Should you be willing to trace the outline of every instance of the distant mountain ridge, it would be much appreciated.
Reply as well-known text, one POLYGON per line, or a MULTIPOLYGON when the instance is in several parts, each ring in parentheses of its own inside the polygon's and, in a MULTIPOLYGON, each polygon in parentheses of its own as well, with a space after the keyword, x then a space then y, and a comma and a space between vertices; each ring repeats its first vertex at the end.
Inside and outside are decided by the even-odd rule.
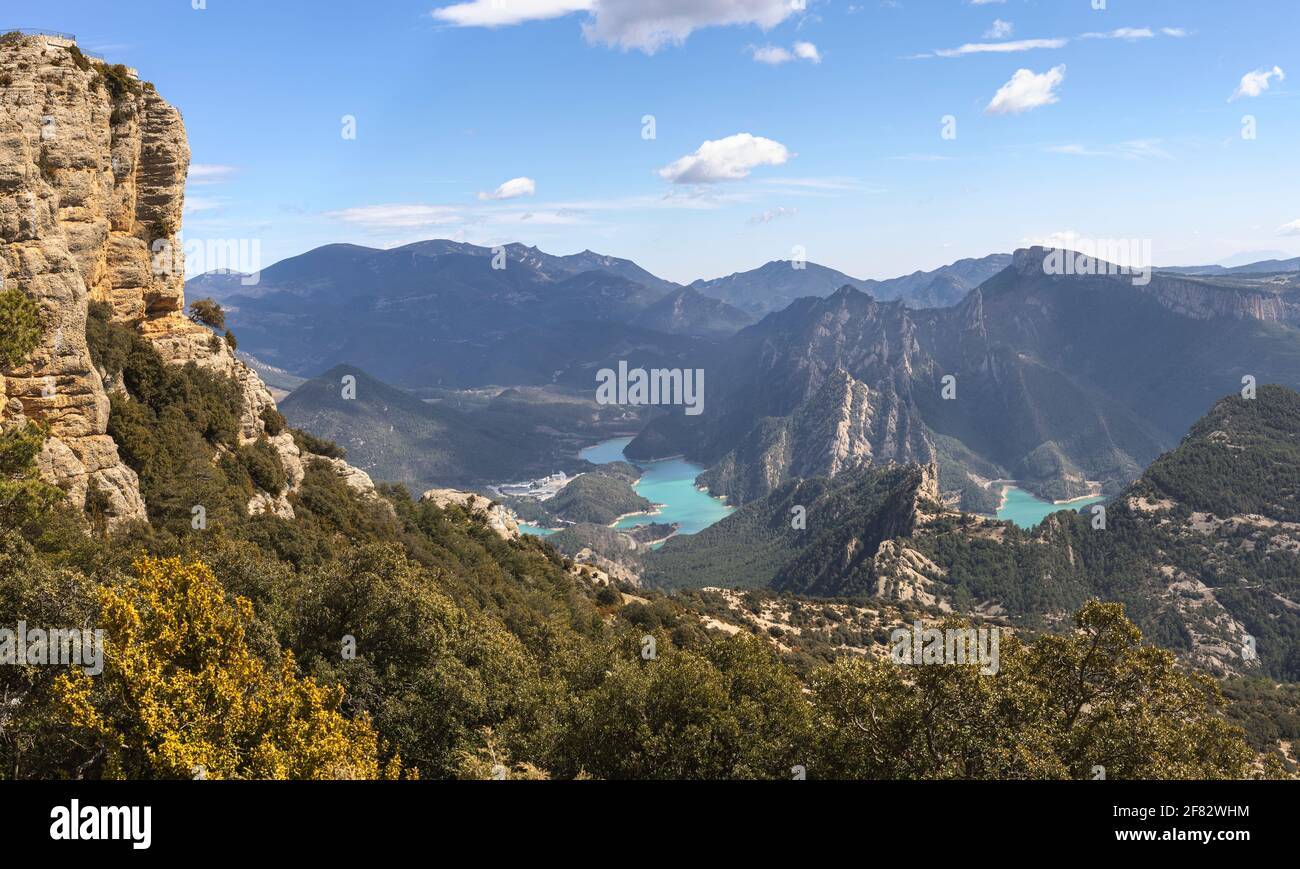
POLYGON ((532 384, 589 381, 588 371, 603 367, 611 353, 641 364, 677 363, 692 352, 699 338, 728 333, 750 321, 742 313, 690 293, 664 310, 654 306, 683 289, 650 274, 629 261, 586 252, 561 258, 516 243, 495 249, 437 239, 383 251, 354 245, 328 245, 263 269, 255 285, 246 287, 240 275, 212 274, 192 279, 194 287, 226 305, 229 325, 239 337, 241 348, 266 364, 307 377, 342 363, 356 364, 384 380, 406 386, 460 386, 532 384))
POLYGON ((1011 254, 994 254, 982 258, 961 260, 931 271, 918 271, 909 275, 887 280, 857 279, 836 270, 810 262, 773 261, 753 270, 711 280, 697 280, 689 286, 705 295, 715 297, 757 316, 786 308, 798 299, 808 297, 825 297, 845 286, 853 287, 883 301, 901 300, 910 308, 944 307, 958 303, 969 291, 1011 264, 1011 254))
POLYGON ((716 493, 743 504, 809 472, 810 457, 835 455, 843 468, 872 461, 938 461, 944 491, 974 492, 977 477, 1016 479, 1040 496, 1061 500, 1091 493, 1098 482, 1111 492, 1133 479, 1216 399, 1248 374, 1260 381, 1300 385, 1300 277, 1288 282, 1156 274, 1148 286, 1135 285, 1130 276, 1048 275, 1048 250, 1019 250, 1012 264, 951 308, 912 310, 899 301, 882 302, 848 285, 829 298, 802 300, 729 338, 715 353, 709 414, 693 420, 671 415, 655 419, 627 448, 637 460, 683 453, 712 469, 700 479, 716 493), (864 389, 840 390, 841 400, 827 402, 826 384, 846 375, 864 389), (950 377, 952 400, 943 397, 950 377))
POLYGON ((228 308, 228 321, 247 353, 288 374, 309 377, 340 363, 356 364, 390 382, 409 387, 576 383, 608 363, 600 357, 616 354, 638 364, 695 367, 699 349, 694 340, 726 337, 800 298, 827 296, 848 284, 884 300, 901 298, 911 307, 951 306, 1006 263, 1006 254, 973 259, 887 281, 857 280, 812 262, 799 269, 781 261, 716 281, 697 281, 687 287, 660 278, 631 261, 590 251, 558 257, 519 243, 492 248, 438 238, 386 250, 351 244, 329 244, 269 266, 254 276, 223 270, 195 276, 186 283, 190 298, 213 298, 228 308))
POLYGON ((516 390, 505 390, 479 408, 461 408, 446 402, 427 402, 377 379, 356 366, 341 365, 301 385, 279 404, 280 411, 291 424, 333 441, 346 449, 350 462, 383 481, 400 482, 418 490, 437 487, 480 488, 490 483, 539 478, 562 470, 568 472, 590 469, 590 464, 576 457, 581 446, 618 430, 592 420, 603 412, 612 427, 619 425, 619 408, 599 409, 590 403, 551 403, 539 409, 516 390), (355 398, 343 396, 344 377, 354 377, 355 398))
POLYGON ((1219 276, 1238 275, 1261 275, 1300 271, 1300 257, 1284 259, 1273 258, 1235 266, 1215 265, 1180 267, 1165 267, 1158 270, 1178 274, 1219 276))

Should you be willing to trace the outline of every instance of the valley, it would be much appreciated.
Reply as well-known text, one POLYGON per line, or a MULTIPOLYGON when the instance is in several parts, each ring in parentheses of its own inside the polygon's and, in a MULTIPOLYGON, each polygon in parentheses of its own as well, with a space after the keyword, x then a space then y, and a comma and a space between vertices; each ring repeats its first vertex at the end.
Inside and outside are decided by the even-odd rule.
MULTIPOLYGON (((632 488, 652 506, 648 509, 631 512, 605 524, 620 532, 652 525, 672 526, 674 534, 695 534, 725 517, 731 510, 719 499, 711 497, 696 486, 696 478, 705 469, 680 459, 664 459, 639 466, 640 475, 632 488)), ((597 466, 626 461, 623 451, 632 437, 612 439, 582 450, 578 457, 597 466)), ((521 523, 521 531, 544 537, 554 534, 557 529, 521 523)), ((542 506, 547 506, 551 501, 543 500, 542 506)))
MULTIPOLYGON (((231 3, 202 17, 201 39, 157 11, 78 9, 106 61, 66 32, 0 31, 0 780, 86 781, 835 779, 1009 780, 1300 780, 1300 225, 1290 207, 1281 66, 1218 81, 1235 56, 1230 35, 1206 52, 1207 16, 1151 29, 1097 24, 1043 4, 956 3, 941 17, 901 4, 791 4, 439 3, 419 14, 307 16, 231 3), (1077 103, 1156 79, 1125 58, 1139 51, 1191 94, 1147 96, 1143 113, 1080 125, 1077 103), (1177 266, 1130 269, 1080 252, 1108 248, 1078 233, 1100 223, 1177 266), (211 52, 243 38, 248 58, 209 80, 211 52), (214 91, 245 94, 248 123, 232 125, 214 91), (304 29, 274 54, 254 50, 276 24, 304 29), (83 637, 94 664, 30 637, 83 637), (1266 135, 1237 147, 1238 100, 1266 135), (582 15, 581 45, 546 46, 582 15), (318 67, 285 62, 313 46, 318 67)), ((1262 64, 1277 26, 1246 40, 1262 64)))

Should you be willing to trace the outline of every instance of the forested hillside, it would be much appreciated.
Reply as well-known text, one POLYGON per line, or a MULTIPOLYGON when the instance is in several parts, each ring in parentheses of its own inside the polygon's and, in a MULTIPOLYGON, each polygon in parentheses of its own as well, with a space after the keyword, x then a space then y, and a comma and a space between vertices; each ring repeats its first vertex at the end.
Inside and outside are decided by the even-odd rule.
MULTIPOLYGON (((787 778, 800 766, 812 777, 1087 777, 1093 764, 1105 762, 1112 778, 1251 776, 1255 754, 1223 716, 1216 687, 1180 673, 1170 653, 1144 645, 1117 606, 1089 605, 1080 612, 1077 633, 1003 642, 1000 676, 980 677, 973 665, 906 668, 876 659, 846 659, 801 676, 765 638, 706 631, 701 615, 663 597, 650 609, 608 589, 535 538, 503 539, 477 515, 414 501, 400 488, 385 488, 377 501, 354 491, 321 459, 291 499, 296 518, 217 516, 202 530, 167 522, 93 531, 77 510, 44 507, 50 492, 34 479, 31 461, 40 433, 7 433, 1 453, 0 624, 88 625, 105 630, 104 672, 89 677, 76 667, 5 667, 0 673, 10 712, 0 733, 0 768, 11 777, 412 777, 787 778)), ((208 442, 209 419, 163 403, 152 410, 173 422, 175 444, 208 442)), ((169 488, 142 463, 143 489, 169 488)))

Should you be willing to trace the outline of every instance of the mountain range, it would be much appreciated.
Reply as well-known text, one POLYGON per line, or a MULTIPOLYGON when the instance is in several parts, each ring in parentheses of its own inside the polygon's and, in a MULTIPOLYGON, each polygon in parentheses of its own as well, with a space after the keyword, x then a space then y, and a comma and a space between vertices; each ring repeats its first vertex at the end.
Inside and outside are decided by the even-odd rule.
POLYGON ((1010 264, 1011 256, 1007 254, 994 254, 978 259, 964 259, 932 271, 918 271, 909 275, 883 281, 854 278, 836 270, 809 262, 773 261, 753 270, 711 280, 699 280, 689 286, 706 295, 723 300, 757 317, 783 309, 801 298, 826 296, 845 286, 851 286, 884 301, 898 300, 913 308, 943 307, 957 303, 971 290, 1010 264))
POLYGON ((349 245, 330 245, 272 265, 260 273, 256 286, 247 287, 239 274, 210 274, 194 279, 192 289, 221 301, 228 311, 227 322, 240 338, 241 348, 264 363, 301 376, 313 376, 338 364, 354 364, 387 382, 410 387, 456 387, 588 382, 590 369, 611 354, 652 365, 688 357, 705 336, 749 322, 743 314, 654 277, 628 261, 588 253, 558 258, 521 245, 507 245, 497 257, 491 248, 432 240, 385 251, 349 245))
POLYGON ((12 133, 1 145, 0 224, 0 395, 0 625, 78 626, 96 637, 92 676, 84 647, 31 642, 25 666, 0 667, 5 706, 0 767, 10 779, 512 779, 857 778, 1087 778, 1100 759, 1114 779, 1285 776, 1295 770, 1294 688, 1271 681, 1300 677, 1300 394, 1270 384, 1218 402, 1182 441, 1106 504, 1105 520, 1060 513, 1035 532, 953 510, 941 479, 1018 472, 1029 446, 1080 464, 1109 449, 1136 460, 1207 393, 1244 371, 1294 382, 1296 289, 1286 277, 1159 276, 1149 285, 1041 274, 1046 251, 1023 251, 953 307, 916 309, 852 286, 795 301, 755 322, 734 305, 591 253, 560 258, 512 245, 500 270, 489 250, 440 242, 384 252, 340 244, 274 267, 258 286, 226 273, 199 280, 231 309, 246 357, 213 308, 186 299, 180 275, 154 269, 154 242, 179 243, 190 151, 180 113, 131 70, 82 55, 70 37, 0 36, 0 111, 12 133), (640 470, 617 461, 593 470, 577 447, 634 431, 643 452, 673 447, 712 457, 713 482, 745 505, 692 539, 667 521, 626 533, 600 524, 649 503, 630 487, 640 470), (590 368, 626 356, 707 365, 709 392, 702 419, 594 401, 590 368), (524 477, 568 467, 588 471, 541 508, 573 522, 553 545, 521 532, 505 506, 471 492, 437 488, 417 498, 396 484, 524 477), (900 670, 885 644, 898 629, 945 624, 1010 628, 996 680, 959 665, 900 670), (1237 679, 1231 706, 1190 666, 1237 679), (377 363, 406 390, 333 357, 341 352, 377 363), (258 371, 293 393, 279 404, 258 371))
POLYGON ((1263 385, 1254 398, 1230 397, 1217 402, 1181 441, 1099 511, 1057 512, 1034 531, 950 510, 940 502, 935 465, 853 469, 834 478, 791 481, 698 534, 670 539, 659 551, 643 557, 645 581, 666 586, 715 585, 770 588, 781 593, 829 598, 867 596, 954 611, 1002 615, 1022 624, 1048 628, 1090 596, 1121 601, 1146 635, 1179 652, 1193 666, 1222 674, 1262 671, 1275 679, 1300 679, 1300 393, 1280 387, 1263 385))
POLYGON ((354 364, 387 382, 408 388, 560 383, 585 386, 608 357, 626 359, 638 366, 695 367, 703 349, 803 297, 828 295, 849 284, 883 299, 901 299, 914 308, 952 304, 1007 264, 1009 256, 996 255, 885 281, 857 280, 815 263, 774 262, 752 271, 684 287, 655 276, 631 261, 589 252, 557 257, 516 243, 495 249, 444 240, 431 240, 383 250, 348 244, 328 245, 271 265, 254 276, 228 271, 208 272, 187 281, 189 298, 212 298, 227 308, 227 322, 238 335, 241 349, 264 365, 307 378, 340 364, 354 364))
POLYGON ((938 462, 943 490, 976 499, 988 479, 1014 479, 1044 498, 1067 499, 1101 491, 1115 493, 1176 440, 1217 398, 1249 376, 1258 381, 1300 385, 1300 276, 1227 279, 1158 273, 1143 287, 1126 275, 1048 275, 1049 250, 1018 250, 1013 263, 950 308, 912 310, 901 302, 882 302, 848 285, 828 298, 800 300, 713 348, 709 413, 693 418, 667 412, 652 420, 627 450, 637 460, 683 454, 711 469, 700 481, 737 504, 765 495, 789 480, 869 462, 938 462))
POLYGON ((1160 270, 1172 273, 1203 275, 1264 275, 1300 271, 1300 257, 1286 259, 1273 258, 1237 265, 1217 265, 1165 268, 1160 270))

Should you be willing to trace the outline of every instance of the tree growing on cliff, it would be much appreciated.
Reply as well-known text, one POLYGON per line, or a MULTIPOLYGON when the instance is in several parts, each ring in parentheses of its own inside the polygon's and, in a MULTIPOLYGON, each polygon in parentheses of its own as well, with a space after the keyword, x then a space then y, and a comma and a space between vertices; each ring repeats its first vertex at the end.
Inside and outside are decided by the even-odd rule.
POLYGON ((214 330, 225 330, 225 312, 221 305, 211 298, 194 300, 189 307, 191 319, 214 330))
POLYGON ((11 369, 21 365, 32 351, 39 345, 42 332, 40 322, 38 305, 24 293, 15 288, 0 292, 0 368, 11 369))
POLYGON ((38 476, 35 461, 44 444, 45 434, 39 427, 28 422, 0 430, 0 528, 24 528, 50 511, 65 496, 61 490, 45 483, 38 476))

